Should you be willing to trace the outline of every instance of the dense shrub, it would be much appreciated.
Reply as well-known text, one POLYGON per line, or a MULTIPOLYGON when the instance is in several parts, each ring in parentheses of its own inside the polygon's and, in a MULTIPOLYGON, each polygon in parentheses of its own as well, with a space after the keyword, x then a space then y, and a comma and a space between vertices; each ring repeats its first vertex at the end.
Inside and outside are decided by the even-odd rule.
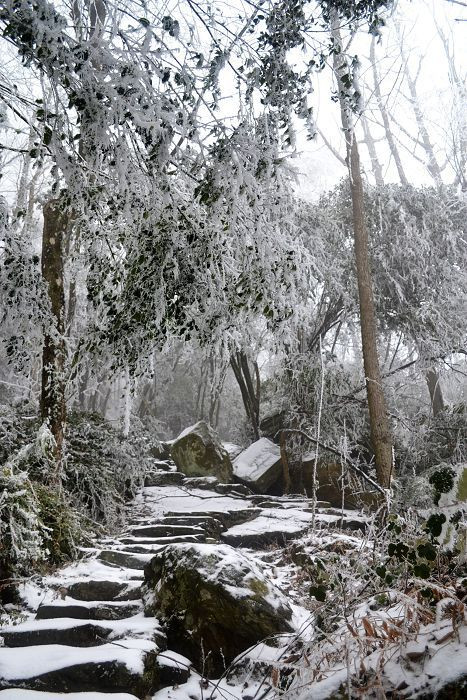
POLYGON ((66 437, 67 456, 62 487, 50 483, 52 435, 39 421, 35 412, 28 404, 13 408, 1 405, 0 410, 0 522, 0 580, 6 581, 30 573, 42 565, 58 564, 77 555, 78 544, 89 541, 96 529, 110 530, 123 524, 125 516, 125 500, 134 495, 154 461, 148 453, 157 441, 138 421, 129 438, 124 438, 107 422, 96 414, 71 414, 66 437))

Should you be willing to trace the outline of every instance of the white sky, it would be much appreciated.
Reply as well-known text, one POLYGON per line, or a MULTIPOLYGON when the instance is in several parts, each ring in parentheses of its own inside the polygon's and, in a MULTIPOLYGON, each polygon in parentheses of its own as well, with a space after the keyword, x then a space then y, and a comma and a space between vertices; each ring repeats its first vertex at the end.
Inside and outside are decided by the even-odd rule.
MULTIPOLYGON (((445 159, 445 142, 450 120, 448 110, 452 97, 445 53, 437 30, 439 26, 452 43, 460 75, 466 80, 467 54, 467 22, 458 22, 455 18, 464 17, 467 21, 467 11, 442 0, 398 0, 397 12, 406 37, 410 71, 414 74, 418 69, 419 59, 423 57, 417 88, 430 137, 442 164, 445 159)), ((345 169, 332 154, 319 136, 312 142, 306 140, 303 134, 298 141, 299 153, 295 163, 301 175, 298 187, 299 194, 306 198, 313 198, 332 186, 347 173, 345 169)), ((402 61, 390 19, 387 27, 383 29, 382 43, 376 47, 379 74, 383 76, 382 91, 387 101, 388 109, 409 132, 416 136, 417 130, 412 110, 404 97, 400 94, 402 61)), ((339 153, 344 156, 345 146, 339 122, 340 116, 338 107, 330 99, 331 81, 328 73, 318 77, 315 84, 316 121, 318 126, 339 153)), ((401 156, 409 180, 416 185, 429 185, 434 183, 426 170, 408 151, 400 147, 401 156)), ((390 159, 386 144, 382 141, 377 144, 378 153, 382 163, 385 181, 399 182, 397 171, 390 159)), ((368 64, 364 57, 369 55, 370 37, 362 36, 353 51, 362 57, 361 83, 367 76, 371 86, 372 80, 368 64)), ((369 181, 373 182, 366 147, 361 145, 361 156, 369 181)), ((370 127, 376 138, 383 137, 383 131, 373 121, 369 113, 370 127)), ((453 179, 448 167, 443 174, 447 183, 453 179)), ((423 156, 422 152, 417 148, 416 155, 423 156)), ((402 86, 402 93, 407 94, 407 89, 402 86)))

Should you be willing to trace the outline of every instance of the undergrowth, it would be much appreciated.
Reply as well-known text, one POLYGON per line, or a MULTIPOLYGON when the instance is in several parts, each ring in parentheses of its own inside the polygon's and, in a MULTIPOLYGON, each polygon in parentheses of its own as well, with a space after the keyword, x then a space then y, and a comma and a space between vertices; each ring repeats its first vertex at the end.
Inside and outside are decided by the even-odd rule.
POLYGON ((137 492, 153 462, 149 453, 154 440, 138 422, 130 437, 124 439, 110 424, 95 414, 71 414, 66 436, 67 456, 61 486, 50 482, 52 437, 46 426, 41 426, 31 406, 23 405, 16 408, 0 406, 0 547, 0 600, 7 601, 14 595, 11 585, 21 578, 76 557, 80 545, 89 543, 96 532, 110 531, 122 526, 125 519, 125 502, 137 492))

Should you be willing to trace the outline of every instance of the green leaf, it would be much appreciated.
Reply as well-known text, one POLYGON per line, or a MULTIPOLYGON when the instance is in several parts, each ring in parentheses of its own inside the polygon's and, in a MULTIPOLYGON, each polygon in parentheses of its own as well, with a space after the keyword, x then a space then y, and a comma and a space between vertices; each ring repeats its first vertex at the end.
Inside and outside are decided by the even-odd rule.
POLYGON ((326 589, 322 586, 312 586, 310 589, 310 595, 315 597, 319 602, 324 602, 326 599, 326 589))
POLYGON ((379 576, 384 579, 387 571, 385 566, 377 566, 375 570, 375 571, 377 574, 379 576))
POLYGON ((420 544, 417 548, 418 556, 426 559, 429 561, 436 561, 437 552, 434 546, 430 543, 425 544, 420 544))
POLYGON ((430 573, 430 569, 428 565, 424 563, 419 563, 414 566, 413 571, 414 575, 418 577, 419 578, 425 579, 429 578, 430 573))
POLYGON ((446 521, 446 516, 442 513, 440 514, 432 514, 428 519, 425 525, 425 530, 434 538, 439 537, 441 534, 443 525, 446 521))

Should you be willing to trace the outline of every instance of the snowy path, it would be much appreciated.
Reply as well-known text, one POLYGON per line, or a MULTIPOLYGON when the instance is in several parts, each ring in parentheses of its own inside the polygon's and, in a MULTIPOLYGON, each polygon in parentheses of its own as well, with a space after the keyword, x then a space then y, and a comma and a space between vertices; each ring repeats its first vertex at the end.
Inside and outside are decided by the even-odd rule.
MULTIPOLYGON (((235 486, 217 485, 205 480, 174 478, 174 472, 159 471, 129 506, 129 526, 118 538, 101 540, 94 549, 85 550, 85 558, 36 583, 25 584, 20 592, 26 604, 26 621, 0 629, 4 645, 0 650, 0 700, 46 700, 63 697, 73 700, 127 700, 147 697, 150 692, 186 682, 190 675, 190 661, 171 650, 167 650, 165 638, 157 619, 144 616, 140 590, 146 564, 155 553, 170 543, 189 542, 225 542, 234 546, 259 548, 275 540, 283 544, 288 539, 302 535, 310 527, 311 511, 310 502, 304 498, 275 498, 259 496, 246 496, 235 486)), ((329 525, 329 521, 339 521, 339 515, 324 512, 324 503, 317 516, 329 525)), ((195 682, 192 674, 189 683, 195 682)))

